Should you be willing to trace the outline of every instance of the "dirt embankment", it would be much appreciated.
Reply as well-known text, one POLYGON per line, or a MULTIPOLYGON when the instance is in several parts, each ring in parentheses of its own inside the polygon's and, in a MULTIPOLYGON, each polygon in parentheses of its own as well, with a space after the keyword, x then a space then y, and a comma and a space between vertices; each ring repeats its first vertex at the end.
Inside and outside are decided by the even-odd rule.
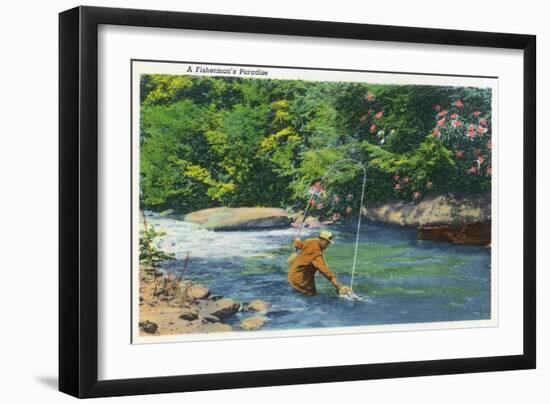
POLYGON ((230 298, 212 294, 206 286, 179 279, 173 275, 167 275, 155 270, 147 270, 141 266, 140 270, 139 309, 139 330, 140 336, 151 336, 238 331, 260 329, 268 320, 266 316, 269 309, 269 304, 260 300, 252 301, 245 305, 230 298), (240 323, 233 321, 238 312, 242 312, 240 323), (237 324, 232 326, 228 323, 237 324))

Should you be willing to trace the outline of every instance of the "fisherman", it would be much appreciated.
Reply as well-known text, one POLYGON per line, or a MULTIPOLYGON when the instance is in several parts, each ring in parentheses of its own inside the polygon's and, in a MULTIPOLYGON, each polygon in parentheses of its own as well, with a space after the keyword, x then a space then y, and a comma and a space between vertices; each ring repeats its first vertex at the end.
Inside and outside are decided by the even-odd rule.
POLYGON ((333 233, 329 231, 323 230, 316 239, 311 239, 303 241, 295 238, 293 246, 301 251, 292 262, 289 262, 290 269, 288 275, 289 282, 295 290, 309 296, 313 296, 317 294, 315 282, 315 274, 318 270, 337 290, 340 295, 346 295, 350 293, 350 289, 338 282, 334 273, 332 272, 324 261, 323 252, 332 243, 333 233))

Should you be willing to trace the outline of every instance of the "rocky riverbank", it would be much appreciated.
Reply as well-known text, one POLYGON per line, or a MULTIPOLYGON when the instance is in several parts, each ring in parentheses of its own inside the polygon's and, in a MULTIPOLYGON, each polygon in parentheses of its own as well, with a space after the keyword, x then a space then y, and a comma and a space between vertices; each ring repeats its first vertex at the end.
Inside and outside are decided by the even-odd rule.
POLYGON ((403 202, 389 203, 365 209, 364 214, 369 219, 395 225, 416 227, 418 231, 418 238, 424 240, 446 241, 458 244, 481 245, 491 245, 491 202, 490 195, 478 197, 456 197, 452 195, 441 195, 436 197, 427 198, 417 203, 413 202, 403 202))
POLYGON ((140 267, 139 312, 139 330, 140 336, 178 335, 179 334, 259 330, 268 320, 266 315, 270 308, 269 304, 261 300, 257 300, 244 304, 233 299, 214 294, 205 285, 195 284, 188 280, 179 280, 173 275, 168 275, 161 272, 148 270, 140 267), (238 325, 229 325, 236 324, 235 317, 238 312, 245 313, 238 325))
POLYGON ((391 224, 397 224, 403 226, 447 225, 454 226, 462 226, 468 224, 479 222, 486 222, 491 220, 491 202, 490 195, 479 197, 456 197, 452 195, 441 195, 436 197, 426 198, 419 202, 403 202, 387 203, 365 209, 365 215, 369 219, 391 224))
MULTIPOLYGON (((459 197, 452 195, 442 195, 426 198, 418 202, 409 202, 401 201, 385 203, 380 205, 363 209, 363 215, 368 219, 390 224, 418 228, 418 239, 445 241, 459 244, 486 245, 491 244, 491 199, 489 194, 483 196, 467 197, 459 197)), ((254 230, 270 228, 300 227, 303 219, 303 227, 315 229, 327 225, 333 224, 333 221, 321 221, 317 218, 309 215, 304 220, 302 211, 292 213, 280 208, 258 207, 249 207, 233 208, 221 207, 201 210, 185 215, 183 219, 211 230, 254 230)))

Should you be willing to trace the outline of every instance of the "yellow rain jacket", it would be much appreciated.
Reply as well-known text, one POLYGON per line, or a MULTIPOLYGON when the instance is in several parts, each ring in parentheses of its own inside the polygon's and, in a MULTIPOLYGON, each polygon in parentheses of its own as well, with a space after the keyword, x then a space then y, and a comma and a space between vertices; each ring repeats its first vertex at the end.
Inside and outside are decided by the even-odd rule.
POLYGON ((302 293, 311 296, 317 293, 314 279, 316 271, 320 271, 333 285, 335 282, 336 276, 328 267, 325 262, 323 257, 319 239, 311 239, 303 242, 299 240, 294 240, 294 246, 301 251, 292 264, 288 274, 288 280, 292 287, 302 293))

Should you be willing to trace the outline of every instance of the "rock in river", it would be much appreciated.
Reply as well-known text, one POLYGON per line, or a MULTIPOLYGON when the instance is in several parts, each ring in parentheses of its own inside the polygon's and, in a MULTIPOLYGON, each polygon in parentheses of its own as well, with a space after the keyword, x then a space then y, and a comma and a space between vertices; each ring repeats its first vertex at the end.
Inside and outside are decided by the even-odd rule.
POLYGON ((261 300, 252 300, 246 307, 247 310, 251 311, 266 312, 268 311, 270 307, 269 303, 266 302, 261 300))
POLYGON ((254 316, 245 319, 241 321, 240 326, 242 329, 250 331, 259 329, 266 323, 267 319, 263 317, 259 316, 254 316))
POLYGON ((212 315, 221 319, 237 312, 240 307, 240 303, 232 299, 228 298, 224 298, 217 300, 204 300, 200 302, 200 312, 201 316, 212 315))
POLYGON ((196 284, 198 285, 193 285, 188 291, 188 296, 194 299, 207 299, 210 294, 210 290, 206 287, 202 285, 196 284))
POLYGON ((213 208, 196 211, 186 215, 184 220, 198 224, 205 228, 213 230, 243 230, 263 228, 267 228, 286 227, 290 225, 291 219, 285 210, 279 208, 257 207, 247 207, 233 208, 221 207, 219 208, 213 208))

